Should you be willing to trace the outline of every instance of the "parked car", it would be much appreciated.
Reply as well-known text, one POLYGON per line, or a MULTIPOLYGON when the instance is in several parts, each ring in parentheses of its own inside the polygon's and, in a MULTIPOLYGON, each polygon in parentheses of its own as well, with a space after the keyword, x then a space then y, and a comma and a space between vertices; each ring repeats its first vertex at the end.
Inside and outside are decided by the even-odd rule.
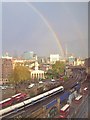
POLYGON ((35 84, 33 83, 29 85, 28 88, 32 88, 35 84))
POLYGON ((38 82, 41 84, 44 82, 40 81, 38 82))
POLYGON ((51 79, 52 82, 55 82, 55 79, 51 79))
POLYGON ((0 86, 0 89, 4 90, 8 87, 5 86, 0 86))
POLYGON ((83 94, 89 93, 88 92, 88 87, 85 87, 83 90, 83 94))

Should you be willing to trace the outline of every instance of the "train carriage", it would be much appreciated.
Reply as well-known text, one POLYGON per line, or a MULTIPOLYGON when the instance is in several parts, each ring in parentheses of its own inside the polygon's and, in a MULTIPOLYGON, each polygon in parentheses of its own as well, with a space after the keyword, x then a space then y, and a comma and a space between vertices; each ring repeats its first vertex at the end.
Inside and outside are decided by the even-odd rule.
POLYGON ((9 106, 12 105, 12 100, 13 99, 10 98, 6 99, 2 101, 0 101, 0 108, 4 108, 9 106))

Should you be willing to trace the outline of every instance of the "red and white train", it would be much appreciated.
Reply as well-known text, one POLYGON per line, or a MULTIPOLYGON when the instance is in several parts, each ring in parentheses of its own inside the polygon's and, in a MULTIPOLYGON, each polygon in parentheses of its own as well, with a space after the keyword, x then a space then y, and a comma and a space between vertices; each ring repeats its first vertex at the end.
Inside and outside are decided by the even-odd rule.
POLYGON ((24 93, 19 93, 14 95, 10 98, 8 98, 2 101, 0 101, 0 108, 4 108, 16 103, 23 101, 26 97, 27 95, 24 93))

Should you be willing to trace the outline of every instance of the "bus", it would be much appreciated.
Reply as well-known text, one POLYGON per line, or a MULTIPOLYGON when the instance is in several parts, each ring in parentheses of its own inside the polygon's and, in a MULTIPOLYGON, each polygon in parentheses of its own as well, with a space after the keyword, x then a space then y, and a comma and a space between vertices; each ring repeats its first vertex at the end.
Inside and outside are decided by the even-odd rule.
POLYGON ((67 118, 67 117, 69 114, 70 109, 70 105, 68 104, 64 105, 60 110, 60 117, 58 118, 67 118))
POLYGON ((77 95, 79 96, 75 98, 75 103, 80 103, 80 102, 82 99, 82 95, 77 95))

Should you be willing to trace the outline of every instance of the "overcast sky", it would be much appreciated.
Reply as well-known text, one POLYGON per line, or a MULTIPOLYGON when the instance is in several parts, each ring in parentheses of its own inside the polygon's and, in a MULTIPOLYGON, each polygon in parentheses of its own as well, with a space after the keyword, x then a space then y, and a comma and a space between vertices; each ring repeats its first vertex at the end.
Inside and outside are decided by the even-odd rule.
POLYGON ((88 3, 61 3, 48 3, 50 2, 45 3, 41 3, 37 2, 39 3, 3 3, 2 16, 2 47, 3 53, 7 52, 11 55, 16 54, 20 55, 25 51, 33 51, 39 56, 49 56, 50 53, 57 53, 61 54, 60 46, 62 46, 63 51, 65 51, 67 45, 67 49, 68 53, 73 53, 75 56, 86 57, 88 52, 88 7, 88 3), (55 38, 55 34, 57 34, 57 38, 55 38))

